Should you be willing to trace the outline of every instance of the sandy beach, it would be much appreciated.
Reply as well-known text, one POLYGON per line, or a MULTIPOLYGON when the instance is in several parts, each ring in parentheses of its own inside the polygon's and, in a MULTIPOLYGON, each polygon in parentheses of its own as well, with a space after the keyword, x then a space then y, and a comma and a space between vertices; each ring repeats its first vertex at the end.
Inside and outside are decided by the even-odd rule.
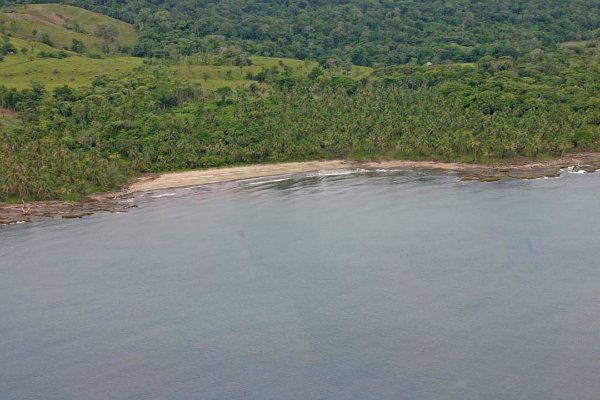
POLYGON ((525 161, 493 165, 453 162, 422 161, 395 160, 375 162, 361 162, 346 160, 334 160, 264 164, 203 170, 167 173, 147 178, 141 178, 134 182, 126 189, 127 193, 143 192, 164 189, 193 186, 263 177, 294 174, 325 170, 355 169, 359 168, 374 169, 387 169, 400 168, 455 171, 460 171, 485 177, 503 174, 514 177, 524 177, 538 173, 542 176, 551 171, 555 171, 560 167, 573 165, 578 166, 594 163, 600 161, 600 153, 586 153, 566 157, 552 161, 538 162, 525 161))
POLYGON ((48 201, 40 201, 0 206, 0 225, 29 222, 38 219, 58 216, 67 219, 84 217, 99 211, 122 212, 137 205, 123 202, 124 198, 133 197, 137 193, 234 181, 273 176, 281 176, 321 171, 327 171, 361 169, 396 169, 400 168, 411 169, 455 171, 463 174, 462 180, 492 182, 507 177, 519 179, 531 179, 546 176, 557 176, 560 168, 571 166, 583 169, 587 172, 593 172, 600 167, 600 152, 576 154, 550 161, 532 161, 527 159, 494 165, 454 162, 395 160, 360 162, 349 160, 330 160, 265 164, 231 167, 148 175, 133 179, 129 185, 118 191, 92 194, 89 200, 82 202, 48 201))

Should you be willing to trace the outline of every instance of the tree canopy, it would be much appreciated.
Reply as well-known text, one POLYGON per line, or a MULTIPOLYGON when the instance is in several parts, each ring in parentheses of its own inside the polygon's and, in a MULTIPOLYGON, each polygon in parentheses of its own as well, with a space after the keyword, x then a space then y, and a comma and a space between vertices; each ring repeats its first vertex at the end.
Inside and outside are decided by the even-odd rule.
MULTIPOLYGON (((175 53, 189 55, 213 46, 215 40, 238 45, 253 54, 317 60, 328 57, 336 57, 367 66, 402 64, 415 60, 420 63, 473 62, 484 56, 521 56, 537 48, 549 50, 561 42, 597 39, 600 26, 600 0, 508 0, 502 1, 468 0, 277 0, 63 0, 64 3, 82 7, 132 23, 138 28, 141 34, 132 54, 140 56, 168 56, 175 53)), ((19 3, 20 1, 0 0, 0 3, 19 3)))

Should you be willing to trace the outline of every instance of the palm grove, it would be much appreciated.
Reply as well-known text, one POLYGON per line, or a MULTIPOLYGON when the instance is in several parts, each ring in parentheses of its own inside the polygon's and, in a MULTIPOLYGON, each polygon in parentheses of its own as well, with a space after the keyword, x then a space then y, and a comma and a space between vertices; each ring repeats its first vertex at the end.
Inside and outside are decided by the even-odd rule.
POLYGON ((600 54, 595 45, 600 18, 597 1, 569 1, 557 12, 553 0, 492 2, 450 1, 342 1, 259 2, 213 1, 118 2, 109 0, 77 2, 95 11, 120 16, 136 25, 141 35, 131 52, 147 58, 146 65, 121 78, 99 77, 83 88, 60 87, 50 90, 38 84, 22 91, 0 86, 0 107, 18 112, 20 122, 2 127, 0 135, 0 201, 62 198, 79 199, 92 192, 113 189, 140 173, 264 162, 344 157, 359 158, 417 158, 474 161, 509 159, 518 156, 535 157, 556 156, 574 151, 597 150, 600 143, 600 54), (223 44, 240 49, 241 55, 275 55, 318 60, 321 65, 302 77, 291 74, 283 65, 264 72, 250 87, 208 89, 172 74, 169 65, 177 57, 216 51, 223 44), (370 76, 359 79, 328 72, 347 63, 364 64, 376 67, 370 76))

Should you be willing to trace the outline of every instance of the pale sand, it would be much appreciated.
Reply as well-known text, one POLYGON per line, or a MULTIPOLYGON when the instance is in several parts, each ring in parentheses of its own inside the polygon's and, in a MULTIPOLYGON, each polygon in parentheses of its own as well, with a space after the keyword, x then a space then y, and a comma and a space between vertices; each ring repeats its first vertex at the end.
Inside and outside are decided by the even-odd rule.
POLYGON ((142 180, 135 182, 129 186, 128 192, 138 192, 180 187, 192 186, 263 177, 277 175, 284 175, 322 170, 326 169, 331 170, 350 168, 354 168, 355 163, 341 160, 325 161, 297 162, 272 164, 262 164, 234 167, 218 168, 203 170, 190 171, 162 174, 154 179, 142 180))
POLYGON ((245 166, 221 168, 161 174, 157 177, 139 179, 126 189, 128 193, 149 191, 172 188, 193 186, 271 176, 286 175, 325 170, 333 170, 363 168, 378 168, 387 169, 398 168, 433 169, 457 171, 489 171, 512 170, 524 170, 562 165, 564 164, 577 165, 590 161, 600 159, 600 153, 588 153, 566 157, 558 160, 542 162, 522 161, 524 162, 498 165, 488 165, 452 162, 418 161, 397 160, 376 162, 360 162, 345 160, 335 160, 262 164, 245 166))

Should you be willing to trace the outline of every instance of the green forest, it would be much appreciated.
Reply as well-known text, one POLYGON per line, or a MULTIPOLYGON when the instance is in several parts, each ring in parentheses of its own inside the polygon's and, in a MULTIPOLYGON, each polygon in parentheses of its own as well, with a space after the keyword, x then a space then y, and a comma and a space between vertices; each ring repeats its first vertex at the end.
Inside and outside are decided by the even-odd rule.
POLYGON ((338 158, 365 159, 424 159, 494 162, 522 157, 541 159, 600 149, 600 0, 482 1, 450 0, 245 1, 195 0, 162 1, 96 0, 64 1, 62 6, 0 0, 1 39, 0 44, 0 161, 0 202, 40 199, 83 199, 92 192, 115 189, 139 174, 255 163, 338 158))
POLYGON ((348 60, 354 64, 371 66, 407 63, 414 59, 420 62, 473 62, 483 56, 521 56, 537 48, 550 49, 563 42, 596 39, 600 25, 600 0, 510 0, 500 1, 478 0, 209 0, 66 0, 62 4, 69 4, 107 15, 133 24, 140 32, 139 42, 132 49, 133 55, 166 57, 210 51, 224 40, 253 54, 302 59, 308 58, 318 60, 332 57, 348 60))

